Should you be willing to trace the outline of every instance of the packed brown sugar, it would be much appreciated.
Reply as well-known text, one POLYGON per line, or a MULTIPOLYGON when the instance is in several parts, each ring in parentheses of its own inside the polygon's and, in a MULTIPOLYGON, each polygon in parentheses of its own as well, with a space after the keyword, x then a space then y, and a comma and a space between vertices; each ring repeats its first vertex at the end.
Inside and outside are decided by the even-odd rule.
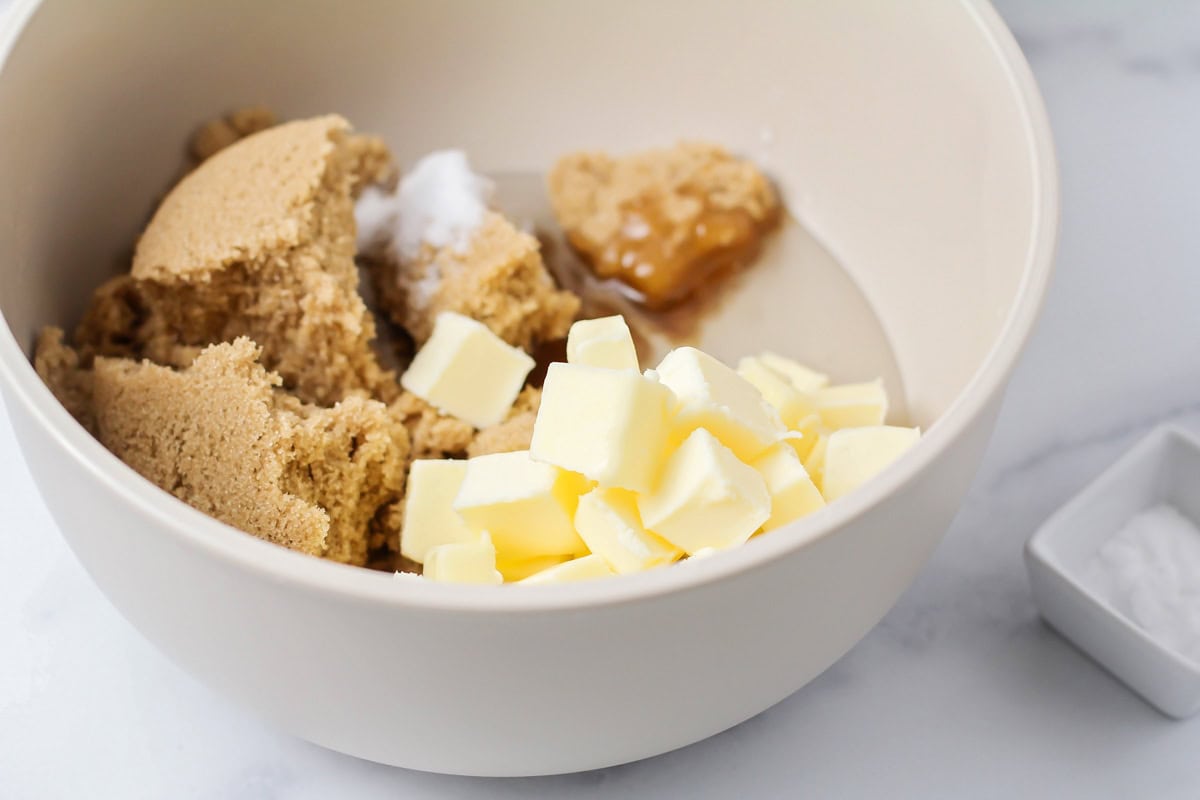
MULTIPOLYGON (((529 448, 542 397, 530 384, 514 396, 500 421, 479 428, 404 389, 377 352, 377 324, 395 325, 419 347, 431 339, 439 314, 452 313, 476 320, 508 346, 529 352, 559 349, 580 309, 579 297, 555 284, 543 261, 537 239, 483 203, 474 213, 468 236, 429 232, 406 250, 378 233, 403 205, 394 161, 382 140, 354 133, 336 114, 278 125, 268 110, 252 107, 202 125, 190 143, 192 167, 166 196, 138 241, 130 269, 99 287, 72 337, 53 327, 43 331, 35 358, 37 369, 65 406, 115 454, 151 481, 207 514, 278 545, 350 564, 394 567, 403 531, 405 482, 412 460, 517 455, 529 448), (359 292, 359 266, 365 264, 384 322, 378 323, 359 292), (373 202, 377 214, 362 223, 373 202)), ((602 275, 615 275, 641 292, 650 306, 679 304, 728 263, 747 259, 778 215, 778 200, 760 172, 713 147, 688 145, 620 160, 589 153, 564 158, 549 179, 550 198, 571 241, 602 275)))

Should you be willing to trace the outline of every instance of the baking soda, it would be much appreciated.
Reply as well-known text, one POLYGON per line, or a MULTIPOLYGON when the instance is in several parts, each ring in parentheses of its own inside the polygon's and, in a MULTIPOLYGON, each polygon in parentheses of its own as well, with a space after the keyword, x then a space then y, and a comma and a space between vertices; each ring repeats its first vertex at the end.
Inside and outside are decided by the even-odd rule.
POLYGON ((1146 510, 1133 517, 1112 537, 1104 543, 1086 566, 1083 583, 1107 604, 1135 623, 1159 643, 1200 665, 1200 529, 1172 506, 1163 504, 1146 510))
POLYGON ((451 247, 464 250, 483 221, 494 191, 494 184, 487 178, 472 172, 465 154, 459 150, 445 150, 432 153, 419 160, 401 180, 393 194, 374 187, 366 188, 356 203, 355 214, 360 252, 389 245, 400 260, 414 259, 426 244, 436 248, 451 247))

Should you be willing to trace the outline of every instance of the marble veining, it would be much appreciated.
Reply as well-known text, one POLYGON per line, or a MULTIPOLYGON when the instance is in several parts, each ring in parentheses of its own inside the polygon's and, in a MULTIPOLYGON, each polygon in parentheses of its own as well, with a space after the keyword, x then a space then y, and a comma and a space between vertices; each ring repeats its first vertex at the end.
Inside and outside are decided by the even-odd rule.
POLYGON ((500 781, 441 777, 382 767, 332 753, 283 735, 195 683, 145 644, 101 597, 61 541, 20 460, 6 416, 0 411, 0 542, 0 799, 100 797, 245 798, 403 797, 516 798, 529 796, 726 798, 731 797, 1199 797, 1200 722, 1173 723, 1160 716, 1037 620, 1021 561, 1021 546, 1040 522, 1148 429, 1167 420, 1200 431, 1200 272, 1194 260, 1200 249, 1200 157, 1200 2, 1137 3, 1132 0, 1003 0, 997 5, 1028 53, 1046 97, 1060 152, 1064 207, 1059 265, 1041 324, 1013 380, 987 459, 949 535, 899 604, 857 648, 803 691, 731 731, 675 753, 622 767, 565 777, 500 781))

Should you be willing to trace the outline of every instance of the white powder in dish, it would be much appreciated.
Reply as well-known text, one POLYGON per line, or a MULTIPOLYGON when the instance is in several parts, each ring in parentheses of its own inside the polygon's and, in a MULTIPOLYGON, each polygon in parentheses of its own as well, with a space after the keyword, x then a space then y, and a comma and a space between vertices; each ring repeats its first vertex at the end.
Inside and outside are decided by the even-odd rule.
POLYGON ((1102 545, 1086 566, 1082 577, 1084 585, 1125 617, 1133 621, 1159 643, 1200 665, 1200 529, 1174 507, 1164 504, 1146 510, 1133 517, 1112 537, 1102 545))
POLYGON ((401 179, 394 193, 387 193, 373 187, 364 191, 356 203, 355 216, 358 229, 358 246, 364 251, 389 246, 395 256, 404 261, 416 258, 424 244, 437 248, 450 247, 465 249, 482 222, 494 192, 494 184, 487 178, 472 172, 465 154, 459 150, 444 150, 432 153, 419 160, 401 179))

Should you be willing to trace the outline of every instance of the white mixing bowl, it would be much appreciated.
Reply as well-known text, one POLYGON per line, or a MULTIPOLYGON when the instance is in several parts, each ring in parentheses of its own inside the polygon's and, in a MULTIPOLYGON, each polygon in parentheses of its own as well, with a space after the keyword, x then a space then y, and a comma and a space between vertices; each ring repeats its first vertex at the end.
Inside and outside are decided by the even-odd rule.
POLYGON ((1051 267, 1057 215, 1055 165, 1046 117, 1028 67, 992 8, 976 0, 733 3, 720 0, 612 0, 588 4, 534 0, 361 3, 117 0, 49 0, 40 6, 18 0, 0 39, 0 309, 0 385, 30 469, 66 539, 101 589, 145 637, 198 678, 303 738, 368 759, 425 770, 488 775, 551 773, 600 767, 665 752, 726 729, 795 692, 851 648, 892 606, 948 526, 983 452, 1011 369, 1034 322, 1051 267), (845 372, 888 371, 910 419, 928 430, 920 444, 875 481, 817 514, 721 555, 626 578, 550 587, 467 587, 426 583, 329 563, 278 548, 215 522, 138 477, 77 425, 36 376, 28 359, 39 325, 74 325, 94 285, 128 263, 129 245, 181 161, 181 144, 197 121, 250 101, 268 103, 290 118, 332 111, 388 138, 404 161, 437 147, 463 146, 483 170, 538 172, 564 151, 594 145, 617 151, 688 136, 717 140, 768 165, 792 211, 844 268, 830 277, 819 248, 802 244, 729 304, 705 335, 705 346, 728 358, 770 346, 845 372))

